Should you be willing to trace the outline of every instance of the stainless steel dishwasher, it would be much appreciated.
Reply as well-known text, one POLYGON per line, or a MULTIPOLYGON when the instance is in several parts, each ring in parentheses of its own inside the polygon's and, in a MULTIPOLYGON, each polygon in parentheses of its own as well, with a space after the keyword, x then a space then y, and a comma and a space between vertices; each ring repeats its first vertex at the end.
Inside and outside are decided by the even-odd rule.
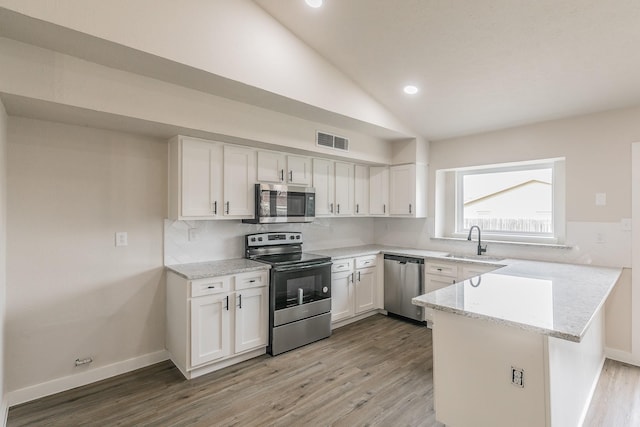
POLYGON ((424 293, 424 259, 392 255, 384 255, 384 308, 390 313, 421 322, 424 320, 422 307, 416 306, 411 303, 412 298, 424 293))

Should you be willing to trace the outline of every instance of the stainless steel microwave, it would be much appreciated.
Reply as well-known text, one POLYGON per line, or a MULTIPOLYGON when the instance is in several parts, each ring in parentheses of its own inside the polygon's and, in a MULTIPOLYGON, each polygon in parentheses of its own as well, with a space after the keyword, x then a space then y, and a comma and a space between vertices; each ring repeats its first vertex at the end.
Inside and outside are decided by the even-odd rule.
POLYGON ((304 222, 312 222, 315 217, 315 188, 311 187, 292 186, 269 184, 255 184, 255 215, 254 219, 246 219, 242 222, 249 223, 281 223, 304 222))

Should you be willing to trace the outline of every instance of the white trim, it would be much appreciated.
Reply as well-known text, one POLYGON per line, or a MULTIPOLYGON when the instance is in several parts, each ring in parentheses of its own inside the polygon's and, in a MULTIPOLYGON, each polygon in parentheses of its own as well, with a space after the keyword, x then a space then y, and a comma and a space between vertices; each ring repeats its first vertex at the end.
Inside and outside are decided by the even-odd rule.
POLYGON ((89 371, 52 380, 13 391, 9 392, 7 398, 8 406, 13 406, 77 387, 89 384, 164 361, 169 359, 169 354, 165 349, 157 352, 148 354, 122 361, 109 365, 96 368, 89 371))
POLYGON ((632 220, 632 244, 631 253, 632 283, 631 300, 632 322, 631 327, 632 341, 631 352, 634 359, 640 360, 640 141, 632 144, 631 190, 632 220), (632 274, 637 270, 639 274, 632 274))
POLYGON ((606 360, 606 356, 604 356, 601 361, 597 373, 594 378, 589 392, 580 416, 578 426, 582 426, 585 420, 592 402, 603 368, 606 360))
POLYGON ((2 427, 6 427, 8 418, 8 411, 9 407, 7 399, 5 394, 5 396, 0 404, 0 415, 2 418, 0 419, 1 423, 0 424, 2 427))
POLYGON ((625 351, 613 348, 605 347, 605 354, 607 358, 620 362, 640 367, 640 357, 637 356, 630 352, 625 351))

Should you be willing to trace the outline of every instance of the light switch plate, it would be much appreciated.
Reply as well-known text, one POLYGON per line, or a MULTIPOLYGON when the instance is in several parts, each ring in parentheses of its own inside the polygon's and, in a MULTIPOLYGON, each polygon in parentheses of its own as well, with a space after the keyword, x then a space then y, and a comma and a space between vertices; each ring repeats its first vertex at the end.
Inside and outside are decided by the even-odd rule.
POLYGON ((118 247, 128 246, 128 236, 127 232, 116 232, 115 235, 115 246, 118 247))
POLYGON ((606 206, 606 193, 596 193, 595 196, 595 202, 596 206, 606 206))

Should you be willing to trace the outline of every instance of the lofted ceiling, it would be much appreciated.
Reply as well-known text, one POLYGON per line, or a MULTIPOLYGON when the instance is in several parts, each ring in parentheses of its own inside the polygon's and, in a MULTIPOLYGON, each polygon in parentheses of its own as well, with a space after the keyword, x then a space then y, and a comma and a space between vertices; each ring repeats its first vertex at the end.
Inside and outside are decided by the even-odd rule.
POLYGON ((317 9, 309 8, 303 0, 253 0, 294 34, 343 72, 415 131, 432 141, 531 123, 631 106, 640 105, 640 3, 636 0, 393 0, 324 0, 323 6, 317 9), (405 84, 415 84, 421 91, 410 97, 401 91, 405 84))

